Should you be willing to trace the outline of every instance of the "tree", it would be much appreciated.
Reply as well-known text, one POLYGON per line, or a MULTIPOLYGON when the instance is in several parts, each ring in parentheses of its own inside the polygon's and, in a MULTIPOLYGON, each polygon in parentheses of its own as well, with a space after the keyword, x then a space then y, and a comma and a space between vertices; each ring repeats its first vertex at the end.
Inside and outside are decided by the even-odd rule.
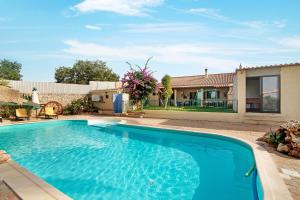
POLYGON ((74 76, 74 72, 72 71, 75 71, 71 68, 62 66, 62 67, 57 68, 55 72, 55 78, 58 83, 73 83, 74 76))
POLYGON ((122 85, 123 91, 129 94, 131 100, 142 109, 143 109, 143 100, 144 100, 157 89, 157 81, 153 76, 153 72, 148 69, 148 62, 152 59, 150 58, 149 58, 146 63, 144 67, 142 68, 138 66, 137 65, 138 69, 134 69, 130 63, 126 63, 130 65, 130 71, 127 72, 124 76, 122 80, 122 85))
POLYGON ((21 80, 22 77, 21 72, 22 65, 19 63, 15 61, 13 62, 9 60, 5 59, 4 60, 0 60, 0 79, 9 80, 21 80))
POLYGON ((105 62, 99 60, 93 61, 85 61, 79 60, 72 66, 74 67, 67 67, 63 66, 56 69, 55 74, 55 78, 58 83, 66 83, 85 84, 89 84, 89 81, 119 81, 119 76, 115 73, 111 69, 107 67, 105 62))
POLYGON ((167 108, 167 106, 169 98, 172 94, 173 93, 171 83, 171 77, 169 75, 165 75, 162 79, 162 82, 161 80, 163 88, 162 95, 164 102, 165 108, 167 108))

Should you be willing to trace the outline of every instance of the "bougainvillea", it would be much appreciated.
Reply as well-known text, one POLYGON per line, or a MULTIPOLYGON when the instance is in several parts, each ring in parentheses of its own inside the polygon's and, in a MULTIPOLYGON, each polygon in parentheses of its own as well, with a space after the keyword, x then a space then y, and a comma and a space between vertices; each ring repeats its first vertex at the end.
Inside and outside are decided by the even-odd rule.
POLYGON ((130 70, 126 73, 122 79, 122 87, 123 91, 129 94, 131 101, 132 99, 135 104, 140 104, 140 105, 142 109, 142 101, 146 99, 151 94, 157 90, 157 80, 153 77, 153 73, 148 67, 148 62, 152 59, 150 58, 149 58, 146 63, 144 67, 136 66, 138 68, 136 69, 135 70, 129 62, 130 70))

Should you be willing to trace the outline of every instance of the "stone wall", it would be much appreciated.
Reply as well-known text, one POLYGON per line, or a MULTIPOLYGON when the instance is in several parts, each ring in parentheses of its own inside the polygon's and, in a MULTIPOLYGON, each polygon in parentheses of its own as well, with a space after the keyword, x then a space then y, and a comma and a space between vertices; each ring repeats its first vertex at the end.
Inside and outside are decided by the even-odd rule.
POLYGON ((10 88, 4 86, 0 86, 0 101, 3 102, 10 102, 21 103, 25 101, 27 101, 21 98, 21 94, 16 90, 14 90, 10 88))
POLYGON ((56 101, 60 103, 64 106, 65 106, 70 103, 71 103, 72 100, 74 100, 85 97, 87 95, 81 94, 39 94, 39 99, 41 104, 48 103, 46 102, 52 101, 56 101))

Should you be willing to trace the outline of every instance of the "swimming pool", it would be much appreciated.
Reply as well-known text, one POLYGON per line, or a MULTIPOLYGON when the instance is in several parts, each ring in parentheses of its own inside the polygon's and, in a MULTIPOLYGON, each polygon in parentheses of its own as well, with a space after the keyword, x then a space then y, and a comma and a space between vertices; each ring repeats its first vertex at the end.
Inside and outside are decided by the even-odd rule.
POLYGON ((245 173, 249 170, 255 161, 251 148, 242 142, 224 137, 190 132, 114 124, 97 124, 89 125, 87 121, 73 121, 57 121, 0 127, 0 149, 5 149, 12 157, 18 163, 74 199, 204 199, 222 199, 227 200, 241 199, 245 200, 258 199, 257 188, 261 197, 262 192, 259 179, 254 172, 249 177, 245 177, 245 173))

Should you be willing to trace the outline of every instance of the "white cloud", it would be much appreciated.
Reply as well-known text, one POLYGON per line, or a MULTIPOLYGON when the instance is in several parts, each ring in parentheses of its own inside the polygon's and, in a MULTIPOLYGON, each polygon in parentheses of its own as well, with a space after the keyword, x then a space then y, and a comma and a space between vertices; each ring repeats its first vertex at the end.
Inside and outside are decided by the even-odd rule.
POLYGON ((172 32, 186 32, 195 31, 200 29, 204 29, 204 28, 201 24, 197 23, 154 23, 152 24, 129 24, 125 25, 126 27, 126 32, 135 33, 153 33, 172 32))
POLYGON ((250 21, 240 22, 236 22, 242 25, 248 26, 248 27, 256 29, 270 28, 284 28, 286 25, 285 21, 281 20, 282 21, 270 21, 272 22, 264 21, 250 21))
POLYGON ((102 29, 99 25, 85 25, 86 30, 87 29, 94 30, 98 31, 102 29))
POLYGON ((129 61, 142 62, 153 55, 155 62, 162 66, 167 65, 181 65, 183 72, 189 66, 203 66, 208 67, 214 71, 229 71, 234 69, 238 66, 240 62, 247 63, 253 63, 253 61, 260 63, 272 63, 276 59, 280 62, 285 62, 288 60, 293 60, 294 56, 292 56, 288 59, 283 56, 293 55, 300 51, 296 49, 273 47, 275 46, 267 47, 262 45, 233 43, 229 45, 226 43, 191 43, 169 44, 139 44, 121 45, 115 46, 84 42, 76 40, 67 40, 63 42, 68 46, 63 50, 66 54, 66 56, 73 56, 77 59, 100 59, 108 61, 123 62, 129 61))
POLYGON ((189 13, 202 16, 208 18, 218 21, 226 22, 227 23, 231 23, 236 25, 245 26, 249 28, 257 29, 276 28, 283 28, 286 26, 286 22, 284 20, 270 21, 253 20, 247 21, 238 20, 222 15, 219 10, 215 9, 207 8, 193 8, 188 10, 185 12, 189 13))
POLYGON ((273 21, 273 25, 277 26, 277 28, 282 28, 286 27, 286 21, 285 20, 281 20, 279 21, 273 21))
POLYGON ((88 12, 101 11, 112 12, 124 15, 134 16, 145 15, 147 8, 158 6, 162 3, 163 3, 163 0, 83 0, 82 2, 74 6, 74 8, 83 13, 88 12))
POLYGON ((191 8, 193 9, 189 9, 188 12, 194 14, 200 15, 204 17, 211 18, 217 20, 225 21, 229 21, 231 20, 227 17, 220 14, 219 10, 215 9, 205 8, 191 8))
MULTIPOLYGON (((172 64, 180 64, 184 65, 195 64, 201 66, 213 67, 222 68, 225 70, 234 67, 232 66, 237 66, 239 62, 234 60, 218 57, 214 54, 216 49, 213 47, 207 47, 206 45, 186 44, 179 44, 157 45, 141 45, 113 47, 99 44, 91 43, 86 43, 75 40, 68 40, 63 42, 69 46, 63 51, 69 54, 80 56, 83 58, 98 58, 106 60, 124 61, 133 60, 138 60, 143 61, 153 55, 156 61, 161 63, 172 64)), ((222 50, 222 51, 226 52, 226 50, 222 50)))
POLYGON ((131 58, 138 59, 143 58, 149 56, 142 53, 145 51, 140 51, 140 49, 138 48, 117 48, 98 44, 92 43, 86 43, 75 40, 67 40, 63 42, 68 45, 68 48, 63 50, 66 52, 71 54, 84 56, 91 57, 102 57, 112 59, 120 59, 131 58))
POLYGON ((292 37, 289 37, 283 38, 279 40, 279 44, 280 44, 287 47, 298 49, 300 49, 300 36, 296 36, 292 37))

